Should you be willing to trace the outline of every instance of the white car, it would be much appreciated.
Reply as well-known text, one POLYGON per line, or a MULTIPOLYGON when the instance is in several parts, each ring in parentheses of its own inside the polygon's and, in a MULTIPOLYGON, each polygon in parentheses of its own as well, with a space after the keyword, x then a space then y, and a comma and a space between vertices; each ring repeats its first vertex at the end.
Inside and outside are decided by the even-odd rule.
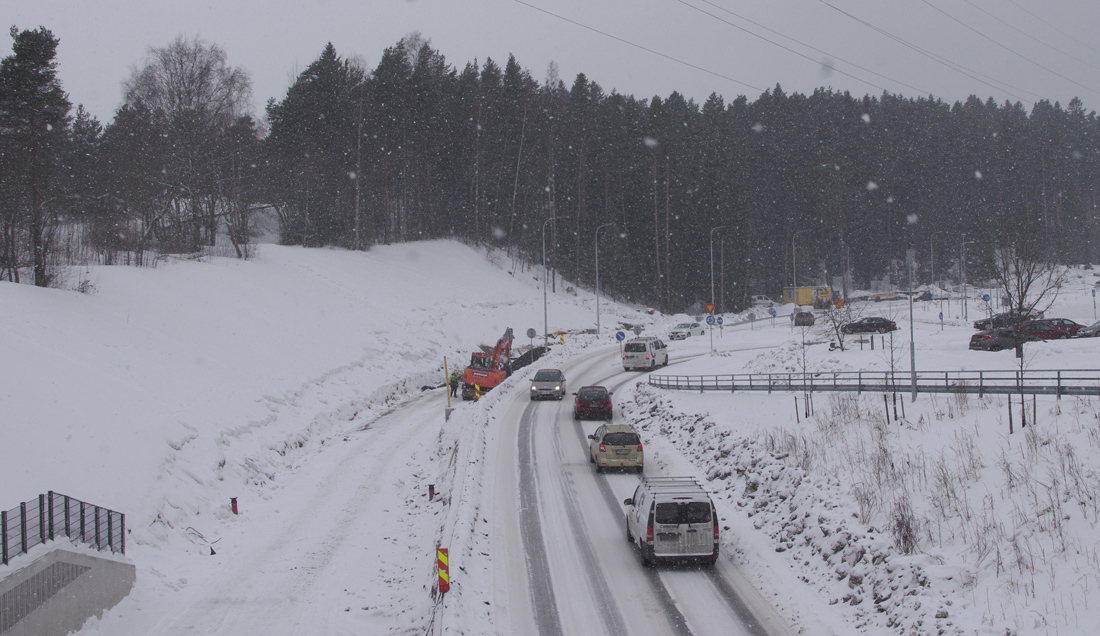
POLYGON ((752 297, 752 305, 755 306, 767 307, 770 308, 776 305, 775 301, 774 301, 765 295, 756 295, 752 297))
POLYGON ((679 323, 669 334, 669 340, 682 340, 694 335, 705 335, 705 327, 696 321, 691 323, 679 323))

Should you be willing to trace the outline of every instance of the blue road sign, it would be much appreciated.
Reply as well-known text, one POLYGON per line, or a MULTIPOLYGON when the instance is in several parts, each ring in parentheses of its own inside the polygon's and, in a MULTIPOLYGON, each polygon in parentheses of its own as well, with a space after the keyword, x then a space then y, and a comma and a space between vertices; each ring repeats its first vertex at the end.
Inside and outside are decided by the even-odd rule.
POLYGON ((721 316, 719 316, 715 318, 717 323, 720 327, 723 323, 723 317, 721 316))
POLYGON ((772 318, 776 317, 777 313, 775 309, 773 308, 772 307, 769 311, 770 314, 772 318))
POLYGON ((624 332, 622 331, 617 331, 615 335, 616 339, 616 340, 620 341, 624 340, 626 336, 624 332))
POLYGON ((984 294, 982 297, 983 301, 988 302, 989 302, 991 298, 989 294, 984 294))
POLYGON ((939 319, 942 323, 943 320, 943 311, 939 312, 939 319))
POLYGON ((716 322, 715 317, 712 315, 708 315, 706 318, 706 323, 709 325, 714 325, 716 322))

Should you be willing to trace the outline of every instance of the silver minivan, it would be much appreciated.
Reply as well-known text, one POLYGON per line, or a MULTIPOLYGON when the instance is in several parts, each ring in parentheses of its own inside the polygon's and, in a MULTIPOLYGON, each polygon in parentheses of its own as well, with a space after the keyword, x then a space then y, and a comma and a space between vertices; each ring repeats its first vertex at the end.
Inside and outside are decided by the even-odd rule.
POLYGON ((715 508, 708 494, 694 478, 690 477, 643 478, 632 498, 625 499, 627 539, 640 548, 642 565, 651 565, 658 559, 697 559, 708 565, 716 563, 719 552, 719 525, 715 508))
POLYGON ((668 365, 668 356, 667 345, 658 338, 651 336, 645 336, 633 339, 625 344, 622 356, 624 369, 628 371, 638 369, 647 369, 651 370, 659 366, 668 365))

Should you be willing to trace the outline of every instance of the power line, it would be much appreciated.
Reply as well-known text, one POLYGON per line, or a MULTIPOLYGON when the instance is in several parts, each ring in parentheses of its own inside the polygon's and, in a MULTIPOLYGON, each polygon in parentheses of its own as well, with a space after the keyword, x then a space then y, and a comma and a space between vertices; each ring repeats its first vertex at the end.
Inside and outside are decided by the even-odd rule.
MULTIPOLYGON (((918 93, 931 95, 931 93, 896 79, 876 72, 844 59, 777 31, 718 5, 708 0, 699 0, 704 3, 778 36, 794 42, 811 50, 834 59, 871 74, 913 90, 918 93)), ((750 31, 697 8, 681 0, 677 0, 681 3, 753 36, 798 55, 817 64, 818 62, 809 57, 750 31)), ((884 91, 885 89, 855 76, 834 68, 837 72, 884 91)))
POLYGON ((1097 66, 1087 61, 1062 50, 1061 49, 1038 38, 1015 26, 1003 19, 977 5, 970 0, 962 0, 967 4, 1013 30, 1036 42, 1073 60, 1100 71, 1100 66, 1097 66))
POLYGON ((513 0, 517 3, 582 28, 619 42, 674 62, 746 87, 762 92, 765 90, 763 89, 722 74, 643 46, 619 37, 597 29, 520 0, 513 0))
POLYGON ((878 33, 932 60, 993 89, 1005 93, 1032 106, 1033 102, 1022 97, 1012 91, 1028 94, 1038 98, 1043 96, 996 79, 952 61, 906 40, 868 22, 832 4, 826 0, 818 0, 823 4, 878 33))
POLYGON ((1059 73, 1021 54, 970 26, 964 22, 932 4, 927 0, 920 0, 926 5, 967 29, 993 44, 1029 63, 1058 77, 1093 93, 1099 95, 1100 93, 1089 87, 1059 73))
POLYGON ((1097 50, 1087 43, 1080 40, 1043 19, 1042 17, 1034 13, 1023 7, 1013 0, 1007 0, 1012 4, 1025 13, 1034 19, 1042 23, 1062 35, 1087 48, 1095 53, 1100 54, 1100 50, 1097 50))

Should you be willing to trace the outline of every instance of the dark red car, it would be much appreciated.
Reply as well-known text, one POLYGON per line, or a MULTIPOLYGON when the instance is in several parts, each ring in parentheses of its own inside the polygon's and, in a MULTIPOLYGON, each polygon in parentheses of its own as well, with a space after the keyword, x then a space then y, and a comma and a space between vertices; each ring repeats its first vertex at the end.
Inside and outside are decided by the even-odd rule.
POLYGON ((573 413, 574 420, 587 419, 599 419, 612 420, 612 402, 611 397, 612 393, 602 386, 593 385, 581 387, 575 394, 573 413))
POLYGON ((1043 340, 1056 339, 1064 339, 1076 337, 1077 333, 1084 326, 1067 319, 1054 318, 1028 321, 1021 326, 1021 331, 1030 337, 1043 340))

